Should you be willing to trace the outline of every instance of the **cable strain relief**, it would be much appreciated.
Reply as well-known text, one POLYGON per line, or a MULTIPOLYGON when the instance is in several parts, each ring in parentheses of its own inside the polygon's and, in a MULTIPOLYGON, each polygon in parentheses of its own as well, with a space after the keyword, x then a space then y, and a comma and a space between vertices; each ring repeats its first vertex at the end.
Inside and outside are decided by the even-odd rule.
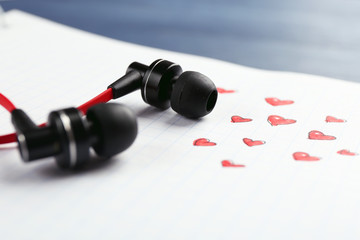
POLYGON ((38 128, 36 125, 24 111, 20 109, 14 109, 11 113, 11 119, 16 131, 20 132, 24 132, 38 128))
POLYGON ((113 99, 116 99, 123 96, 128 94, 136 90, 141 88, 142 76, 138 71, 133 70, 127 73, 122 77, 117 80, 108 86, 108 88, 112 88, 113 92, 113 99))

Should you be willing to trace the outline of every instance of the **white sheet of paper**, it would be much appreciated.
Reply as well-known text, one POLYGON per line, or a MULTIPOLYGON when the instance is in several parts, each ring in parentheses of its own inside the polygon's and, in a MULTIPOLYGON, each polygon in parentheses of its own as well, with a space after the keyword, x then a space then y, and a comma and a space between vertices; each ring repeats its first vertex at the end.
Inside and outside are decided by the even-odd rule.
MULTIPOLYGON (((113 40, 63 26, 13 9, 5 15, 6 27, 0 30, 0 90, 39 123, 44 122, 50 110, 79 105, 106 89, 108 85, 124 74, 127 66, 134 61, 149 64, 156 59, 163 58, 180 64, 184 70, 198 71, 210 77, 218 87, 236 91, 219 95, 217 106, 211 114, 198 121, 183 118, 170 109, 165 111, 156 110, 143 102, 139 91, 114 101, 128 105, 138 115, 139 133, 134 145, 107 163, 76 173, 59 171, 51 158, 25 165, 21 160, 14 144, 0 147, 0 235, 2 239, 235 239, 360 239, 360 156, 338 155, 339 150, 346 149, 354 153, 360 153, 360 110, 360 85, 356 83, 297 73, 262 71, 211 59, 154 49, 113 40), (267 121, 270 114, 296 120, 294 124, 273 126, 267 121), (326 135, 335 136, 336 140, 309 140, 308 135, 311 130, 321 131, 326 135), (284 100, 294 100, 293 104, 273 107, 264 100, 269 97, 274 97, 284 100), (294 152, 304 152, 321 159, 317 161, 298 161, 293 158, 294 152), (193 142, 200 138, 210 139, 216 146, 194 146, 193 142), (243 143, 244 138, 265 141, 265 144, 250 147, 243 143), (249 122, 232 123, 230 118, 235 115, 253 119, 249 122), (223 159, 246 167, 222 167, 223 159), (346 120, 346 122, 325 122, 327 115, 346 120)), ((0 110, 1 135, 13 131, 8 112, 0 110)))

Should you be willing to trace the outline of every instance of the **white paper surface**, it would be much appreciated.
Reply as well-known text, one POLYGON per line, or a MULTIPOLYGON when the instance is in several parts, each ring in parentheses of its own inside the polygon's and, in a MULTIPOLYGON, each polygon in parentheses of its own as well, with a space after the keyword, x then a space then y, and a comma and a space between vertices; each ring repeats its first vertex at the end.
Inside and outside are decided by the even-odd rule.
MULTIPOLYGON (((25 165, 21 160, 14 144, 0 146, 0 235, 2 239, 285 239, 360 239, 360 233, 360 150, 360 117, 359 112, 360 84, 303 74, 257 70, 210 59, 144 47, 113 40, 76 30, 14 10, 6 13, 6 28, 0 29, 0 90, 39 123, 44 122, 50 110, 79 105, 106 89, 109 84, 124 74, 127 67, 133 60, 148 64, 157 59, 163 58, 180 64, 184 70, 198 71, 210 77, 218 87, 236 92, 219 94, 218 103, 211 114, 198 121, 183 118, 171 110, 160 111, 144 104, 139 91, 114 101, 128 105, 138 115, 139 133, 134 145, 108 162, 78 173, 59 171, 51 158, 25 165), (272 126, 267 119, 272 115, 295 120, 293 124, 272 126), (308 138, 312 129, 337 138, 333 140, 312 140, 308 138), (303 152, 321 159, 316 161, 295 160, 293 154, 297 152, 303 152), (264 100, 271 97, 295 102, 287 105, 273 106, 264 100), (194 141, 202 137, 217 144, 213 146, 193 146, 194 141), (250 147, 243 142, 245 138, 266 143, 250 147), (232 115, 253 119, 247 122, 231 122, 232 115), (222 167, 224 159, 246 167, 222 167), (327 116, 347 120, 343 122, 325 122, 327 116)), ((1 135, 13 131, 8 112, 0 110, 1 135)))

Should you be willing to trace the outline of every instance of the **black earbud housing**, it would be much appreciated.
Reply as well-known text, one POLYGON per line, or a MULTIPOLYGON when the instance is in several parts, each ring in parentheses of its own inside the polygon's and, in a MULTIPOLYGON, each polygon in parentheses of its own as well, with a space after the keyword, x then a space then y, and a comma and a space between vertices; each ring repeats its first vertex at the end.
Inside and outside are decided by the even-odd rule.
POLYGON ((170 107, 170 99, 172 91, 172 85, 180 75, 182 73, 182 69, 179 65, 166 60, 157 60, 150 65, 144 75, 141 86, 141 94, 144 101, 149 104, 155 107, 162 109, 166 109, 170 107))

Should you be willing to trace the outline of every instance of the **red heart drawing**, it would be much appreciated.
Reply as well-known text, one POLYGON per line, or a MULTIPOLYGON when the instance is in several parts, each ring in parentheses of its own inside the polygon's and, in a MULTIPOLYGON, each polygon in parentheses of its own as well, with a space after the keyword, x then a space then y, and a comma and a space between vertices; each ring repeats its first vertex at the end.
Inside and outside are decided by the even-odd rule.
POLYGON ((292 124, 296 122, 296 120, 290 119, 286 119, 280 116, 274 115, 270 115, 267 120, 268 120, 268 121, 272 126, 283 125, 292 124))
POLYGON ((309 132, 308 137, 309 139, 316 140, 335 140, 336 138, 336 137, 328 135, 325 135, 325 134, 321 132, 316 130, 313 130, 309 132))
POLYGON ((330 122, 346 122, 346 120, 336 118, 332 116, 327 116, 325 121, 329 123, 330 122))
POLYGON ((307 153, 303 152, 296 152, 294 153, 293 154, 293 158, 298 161, 317 161, 321 159, 319 157, 311 156, 307 153))
POLYGON ((200 138, 193 141, 193 143, 194 146, 215 146, 216 144, 217 143, 211 142, 209 141, 211 140, 204 138, 200 138))
POLYGON ((274 106, 287 105, 292 104, 295 102, 291 100, 281 100, 277 98, 269 97, 270 98, 265 98, 265 101, 271 105, 274 106))
POLYGON ((345 149, 341 150, 340 149, 337 153, 341 155, 353 156, 358 155, 358 154, 354 152, 350 152, 349 150, 345 149))
POLYGON ((222 88, 217 88, 218 93, 222 94, 227 93, 233 93, 236 91, 234 90, 229 90, 222 88))
POLYGON ((244 118, 240 116, 235 115, 231 117, 231 122, 233 123, 248 122, 252 121, 252 119, 248 118, 244 118))
POLYGON ((245 167, 245 165, 239 164, 235 164, 232 162, 228 160, 223 160, 221 163, 223 167, 245 167))
POLYGON ((248 146, 252 147, 253 146, 261 145, 265 144, 265 141, 259 140, 255 140, 255 141, 251 139, 247 138, 243 138, 243 142, 248 146))

